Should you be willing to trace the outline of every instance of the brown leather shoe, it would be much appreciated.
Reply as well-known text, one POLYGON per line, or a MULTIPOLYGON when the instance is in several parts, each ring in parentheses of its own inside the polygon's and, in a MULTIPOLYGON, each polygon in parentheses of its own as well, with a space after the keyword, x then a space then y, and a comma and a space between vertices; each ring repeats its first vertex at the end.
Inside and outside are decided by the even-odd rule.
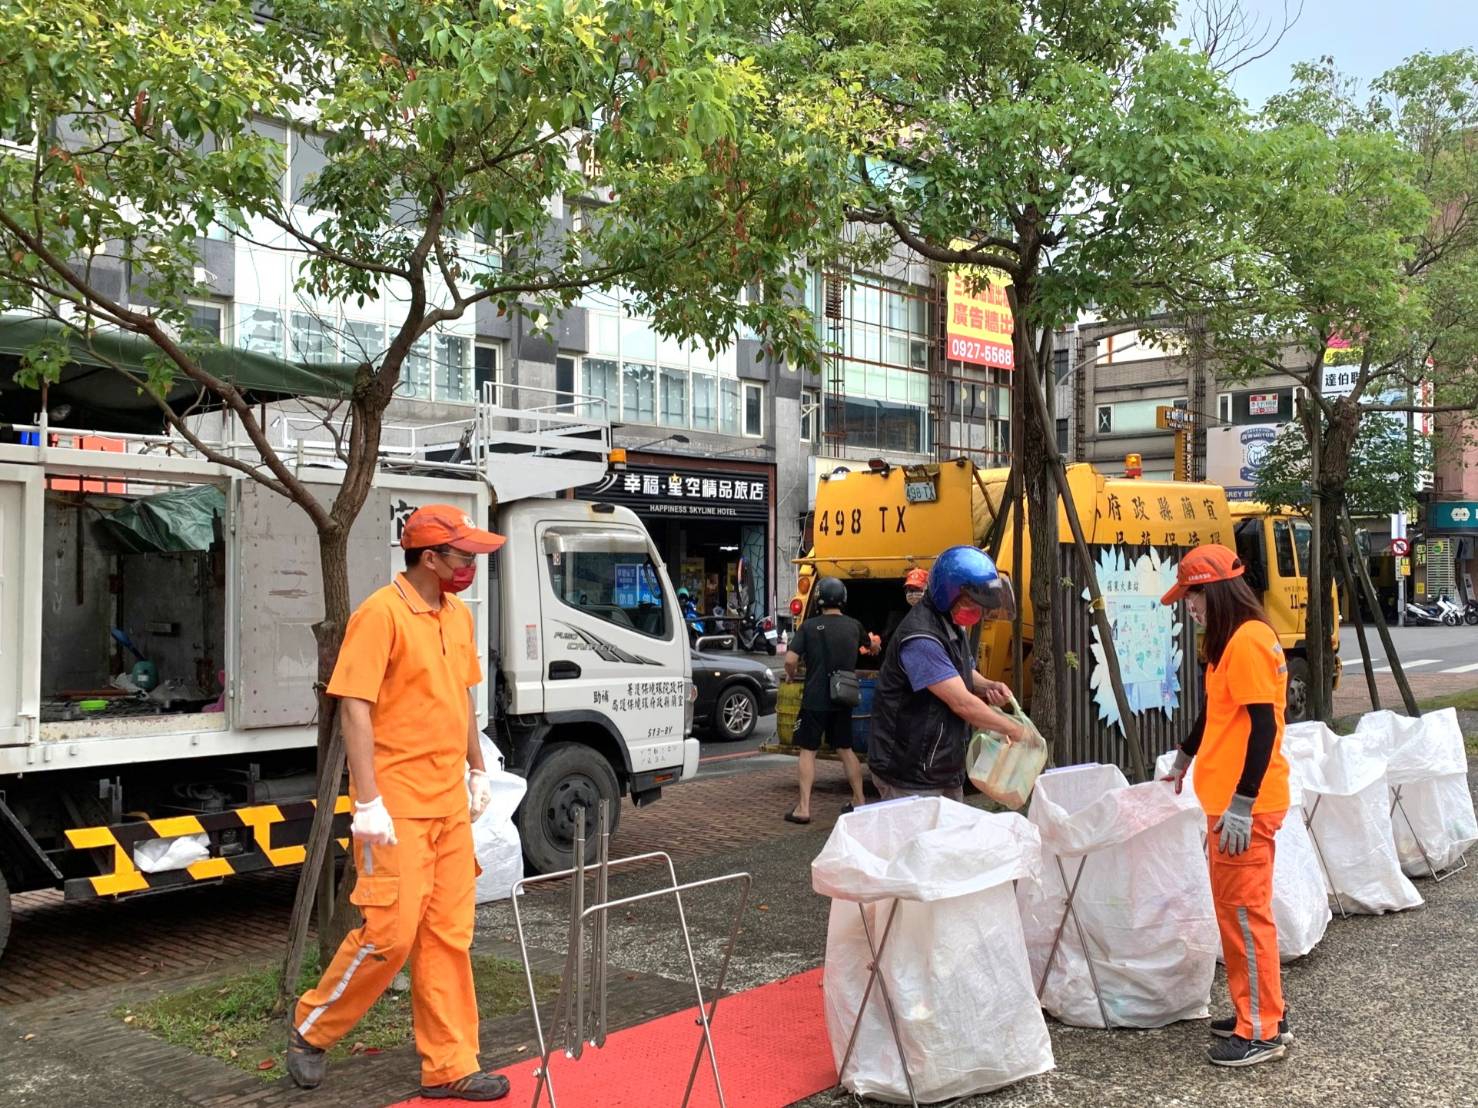
POLYGON ((421 1086, 421 1095, 428 1099, 448 1099, 470 1101, 494 1101, 506 1097, 510 1091, 510 1084, 507 1078, 495 1073, 477 1072, 441 1086, 421 1086))

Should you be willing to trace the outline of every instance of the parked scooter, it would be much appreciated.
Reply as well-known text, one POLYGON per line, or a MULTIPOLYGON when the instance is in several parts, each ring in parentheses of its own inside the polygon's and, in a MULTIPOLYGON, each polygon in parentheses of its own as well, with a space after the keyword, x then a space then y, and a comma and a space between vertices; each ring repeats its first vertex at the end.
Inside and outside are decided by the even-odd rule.
POLYGON ((1464 609, 1444 595, 1439 597, 1436 601, 1423 604, 1409 602, 1406 609, 1406 623, 1413 624, 1456 627, 1462 624, 1465 618, 1464 609))
POLYGON ((1478 599, 1469 598, 1466 603, 1463 613, 1463 618, 1465 623, 1470 626, 1478 626, 1478 599))
POLYGON ((773 656, 777 653, 778 633, 775 622, 770 616, 756 617, 751 615, 742 618, 734 632, 741 650, 751 653, 765 653, 773 656))

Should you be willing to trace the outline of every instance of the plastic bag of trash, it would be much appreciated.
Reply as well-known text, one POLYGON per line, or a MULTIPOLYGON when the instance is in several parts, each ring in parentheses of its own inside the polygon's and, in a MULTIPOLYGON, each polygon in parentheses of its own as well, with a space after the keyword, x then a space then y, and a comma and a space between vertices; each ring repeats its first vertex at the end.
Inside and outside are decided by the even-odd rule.
POLYGON ((1009 743, 996 732, 983 730, 975 732, 968 746, 966 762, 968 776, 977 789, 998 803, 1012 810, 1018 810, 1024 806, 1046 761, 1047 751, 1045 740, 1012 696, 1008 707, 1009 713, 1024 724, 1027 734, 1020 742, 1009 743))
MULTIPOLYGON (((1275 856, 1273 886, 1273 909, 1281 962, 1289 962, 1310 952, 1323 937, 1332 918, 1324 875, 1303 820, 1301 792, 1291 781, 1289 812, 1275 837, 1275 856)), ((1156 765, 1156 778, 1167 775, 1173 765, 1176 751, 1172 750, 1161 756, 1156 765)), ((1182 790, 1194 794, 1193 784, 1195 763, 1193 759, 1182 790)))
POLYGON ((1016 891, 1035 983, 1045 981, 1041 996, 1044 1009, 1067 1024, 1090 1027, 1110 1026, 1147 1028, 1207 1016, 1219 942, 1202 840, 1205 818, 1193 794, 1153 781, 1131 787, 1116 766, 1091 764, 1049 771, 1038 779, 1028 817, 1041 833, 1043 861, 1040 879, 1020 882, 1016 891), (1068 894, 1075 884, 1076 925, 1067 913, 1068 894))
POLYGON ((209 834, 199 833, 174 837, 145 840, 137 844, 133 851, 134 864, 144 873, 158 873, 184 869, 209 857, 209 834))
POLYGON ((1291 782, 1301 790, 1303 811, 1324 863, 1327 883, 1347 912, 1375 914, 1421 906, 1423 899, 1403 872, 1396 852, 1386 781, 1387 758, 1382 738, 1365 733, 1340 738, 1320 722, 1292 724, 1285 729, 1284 751, 1290 763, 1291 782))
MULTIPOLYGON (((867 806, 841 818, 812 867, 813 889, 832 898, 824 976, 826 1021, 835 1066, 840 1067, 866 991, 872 958, 863 921, 864 913, 875 943, 880 943, 895 903, 898 909, 881 960, 880 977, 891 997, 910 1077, 920 1102, 935 1102, 994 1090, 1054 1067, 1051 1042, 1032 983, 1010 882, 1035 875, 1039 861, 1038 835, 1026 820, 1015 814, 991 814, 941 798, 911 798, 867 806)), ((840 1082, 855 1094, 894 1103, 908 1102, 908 1087, 880 992, 875 986, 862 1013, 855 1049, 840 1082)))
POLYGON ((1454 709, 1449 708, 1416 719, 1388 711, 1371 712, 1360 719, 1356 732, 1382 745, 1388 756, 1386 777, 1394 805, 1396 789, 1400 790, 1400 806, 1392 812, 1393 833, 1402 869, 1410 876, 1429 876, 1457 864, 1478 838, 1478 822, 1468 781, 1467 759, 1462 732, 1454 709))
POLYGON ((492 800, 473 826, 474 851, 481 871, 476 881, 475 900, 479 905, 510 896, 515 882, 523 876, 523 862, 520 837, 512 818, 526 791, 525 779, 503 769, 502 757, 487 737, 483 735, 481 742, 484 761, 492 789, 492 800))

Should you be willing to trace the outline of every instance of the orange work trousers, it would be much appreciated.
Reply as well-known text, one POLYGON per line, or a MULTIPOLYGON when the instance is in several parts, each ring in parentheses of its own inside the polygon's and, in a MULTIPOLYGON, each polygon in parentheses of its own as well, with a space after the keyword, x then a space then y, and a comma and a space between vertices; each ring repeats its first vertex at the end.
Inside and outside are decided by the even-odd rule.
POLYGON ((298 1033, 312 1045, 326 1050, 349 1032, 410 960, 412 1011, 417 1048, 422 1060, 422 1085, 444 1085, 478 1071, 478 1011, 469 951, 474 933, 476 866, 469 814, 465 811, 440 819, 394 819, 398 844, 386 846, 354 842, 359 873, 351 899, 364 915, 364 924, 347 936, 316 987, 302 996, 294 1013, 298 1033))
POLYGON ((1282 811, 1254 815, 1251 843, 1244 853, 1232 857, 1218 850, 1219 833, 1213 830, 1218 817, 1208 817, 1208 847, 1210 880, 1230 992, 1237 1020, 1236 1035, 1249 1039, 1275 1040, 1284 1011, 1277 935, 1272 906, 1275 847, 1274 838, 1287 813, 1282 811))

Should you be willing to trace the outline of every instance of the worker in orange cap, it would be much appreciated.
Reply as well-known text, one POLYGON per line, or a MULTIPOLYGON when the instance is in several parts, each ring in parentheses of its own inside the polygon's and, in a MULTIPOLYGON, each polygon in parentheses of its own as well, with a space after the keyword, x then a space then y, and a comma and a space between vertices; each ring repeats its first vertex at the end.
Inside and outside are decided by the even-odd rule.
POLYGON ((1282 752, 1287 670, 1283 651, 1258 599, 1244 579, 1244 565, 1231 549, 1215 544, 1196 547, 1179 562, 1176 584, 1161 599, 1168 606, 1184 598, 1191 616, 1205 628, 1206 666, 1203 707, 1168 776, 1178 793, 1194 757, 1194 788, 1207 817, 1210 879, 1235 1017, 1213 1021, 1209 1029, 1218 1039, 1207 1052, 1213 1064, 1240 1068, 1283 1056, 1290 1039, 1281 985, 1278 942, 1272 907, 1275 837, 1289 806, 1289 766, 1282 752))
POLYGON ((911 609, 922 600, 928 581, 928 570, 916 567, 909 570, 904 579, 903 584, 905 600, 908 608, 890 613, 881 641, 884 644, 891 640, 898 627, 911 609))
POLYGON ((406 570, 363 602, 348 625, 328 692, 339 699, 355 811, 351 825, 358 877, 351 899, 364 915, 364 925, 347 936, 316 987, 303 995, 292 1012, 286 1068, 301 1088, 316 1088, 325 1076, 326 1051, 348 1033, 410 960, 412 1013, 421 1067, 421 1094, 428 1098, 491 1102, 509 1093, 507 1078, 482 1072, 478 1063, 478 1012, 469 952, 474 930, 475 861, 471 825, 492 798, 483 762, 473 692, 483 677, 472 615, 457 595, 475 582, 477 556, 498 550, 506 539, 477 527, 462 510, 446 505, 426 505, 411 514, 401 534, 406 570))

